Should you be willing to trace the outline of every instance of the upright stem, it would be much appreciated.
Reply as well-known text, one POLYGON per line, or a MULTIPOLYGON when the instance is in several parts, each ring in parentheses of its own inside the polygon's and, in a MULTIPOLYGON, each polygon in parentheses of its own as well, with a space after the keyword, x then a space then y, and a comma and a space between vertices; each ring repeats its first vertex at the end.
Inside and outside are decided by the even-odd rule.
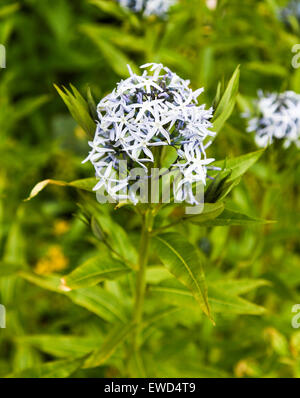
POLYGON ((146 272, 148 261, 149 252, 150 236, 152 228, 153 222, 153 215, 151 209, 148 209, 143 217, 143 222, 141 239, 139 253, 139 267, 137 275, 135 296, 134 311, 133 319, 136 324, 135 330, 133 336, 133 347, 134 351, 138 351, 141 326, 143 311, 144 299, 146 288, 146 272))

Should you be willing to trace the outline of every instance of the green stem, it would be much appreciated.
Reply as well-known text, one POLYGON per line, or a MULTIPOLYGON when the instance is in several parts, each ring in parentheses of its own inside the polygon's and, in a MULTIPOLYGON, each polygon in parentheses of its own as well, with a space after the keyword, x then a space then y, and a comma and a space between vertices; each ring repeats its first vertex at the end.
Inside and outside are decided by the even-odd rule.
POLYGON ((141 239, 139 253, 139 267, 137 275, 135 296, 134 311, 133 319, 136 324, 135 330, 133 334, 133 350, 137 351, 139 347, 139 343, 141 328, 142 318, 143 314, 144 300, 146 288, 146 272, 148 261, 150 240, 153 222, 153 215, 152 210, 148 209, 143 217, 143 222, 141 239))

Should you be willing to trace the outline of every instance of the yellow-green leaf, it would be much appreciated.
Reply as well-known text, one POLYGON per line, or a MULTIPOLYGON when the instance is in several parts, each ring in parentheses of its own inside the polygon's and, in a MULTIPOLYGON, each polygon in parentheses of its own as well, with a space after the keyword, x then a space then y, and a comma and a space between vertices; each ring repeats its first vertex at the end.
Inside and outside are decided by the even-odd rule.
POLYGON ((64 288, 68 290, 91 286, 95 285, 100 282, 107 279, 114 279, 131 271, 132 270, 121 262, 111 257, 104 253, 94 257, 88 260, 78 267, 68 275, 62 278, 62 284, 64 288))
POLYGON ((196 248, 183 237, 176 233, 167 233, 165 234, 157 235, 154 239, 157 254, 167 269, 184 285, 189 289, 205 314, 210 317, 210 311, 207 294, 207 289, 202 265, 200 256, 196 248))

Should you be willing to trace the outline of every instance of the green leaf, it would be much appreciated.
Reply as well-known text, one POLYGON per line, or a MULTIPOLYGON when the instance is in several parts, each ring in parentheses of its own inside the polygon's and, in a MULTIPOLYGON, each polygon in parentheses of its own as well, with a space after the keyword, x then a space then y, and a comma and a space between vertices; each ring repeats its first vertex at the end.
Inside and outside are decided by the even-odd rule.
POLYGON ((124 307, 118 298, 112 293, 99 287, 95 286, 93 287, 81 289, 67 293, 66 296, 69 297, 76 304, 83 307, 99 316, 100 317, 110 322, 117 319, 125 323, 127 322, 127 316, 124 307))
POLYGON ((87 101, 89 108, 90 113, 93 120, 96 120, 97 118, 97 105, 94 98, 90 87, 88 87, 87 90, 87 101))
POLYGON ((240 314, 259 315, 265 312, 264 308, 239 297, 229 294, 222 289, 216 287, 212 285, 209 285, 209 301, 212 307, 212 311, 216 312, 220 312, 225 314, 229 312, 231 313, 240 314))
POLYGON ((14 120, 17 121, 29 115, 34 113, 39 107, 43 105, 49 101, 49 96, 47 95, 42 95, 42 96, 30 98, 27 98, 21 101, 19 101, 14 113, 14 120))
POLYGON ((200 308, 195 301, 193 294, 184 286, 175 279, 168 279, 155 285, 151 285, 149 288, 150 293, 153 294, 153 293, 167 303, 181 307, 190 307, 195 309, 200 308))
POLYGON ((205 192, 205 202, 212 203, 223 200, 231 191, 235 186, 239 184, 241 176, 254 164, 255 164, 260 157, 264 153, 264 149, 257 151, 238 157, 221 161, 214 162, 214 165, 221 168, 222 170, 214 176, 214 178, 207 188, 205 192))
POLYGON ((109 322, 120 321, 126 323, 127 321, 127 317, 126 312, 122 304, 115 295, 108 291, 96 286, 87 288, 80 289, 73 291, 65 291, 61 289, 61 284, 60 277, 55 275, 47 276, 41 276, 30 272, 22 271, 18 274, 23 278, 32 283, 39 286, 44 289, 52 291, 66 296, 73 302, 109 322))
POLYGON ((221 172, 216 176, 214 180, 210 183, 205 192, 204 199, 205 203, 214 203, 223 200, 231 191, 235 186, 239 184, 240 180, 239 178, 233 179, 235 180, 230 180, 231 170, 226 170, 228 171, 221 172))
POLYGON ((15 341, 23 345, 29 345, 34 347, 46 353, 60 358, 69 357, 81 357, 97 349, 102 343, 103 339, 100 337, 81 337, 75 336, 53 335, 31 335, 27 336, 20 336, 16 337, 15 341))
POLYGON ((133 35, 119 29, 119 27, 115 27, 111 25, 98 23, 97 25, 93 24, 89 24, 81 25, 82 29, 86 30, 86 32, 89 32, 89 36, 93 36, 97 40, 100 38, 105 41, 110 42, 117 46, 117 47, 125 49, 128 53, 128 51, 144 53, 145 49, 145 41, 143 37, 133 35))
POLYGON ((89 137, 93 137, 95 132, 96 126, 96 122, 92 118, 90 114, 90 110, 88 102, 83 98, 79 92, 74 86, 70 85, 73 93, 68 90, 64 87, 61 90, 56 84, 54 86, 68 108, 72 116, 75 120, 82 128, 86 132, 89 137))
POLYGON ((223 126, 230 116, 234 108, 237 94, 238 92, 239 81, 240 71, 240 66, 238 66, 234 72, 231 78, 221 99, 217 106, 212 120, 213 125, 213 129, 217 134, 221 130, 223 126))
POLYGON ((163 319, 172 315, 178 311, 178 310, 179 309, 174 306, 168 306, 166 307, 161 309, 154 313, 149 316, 145 317, 145 318, 142 323, 142 329, 147 332, 151 326, 152 326, 158 323, 163 319))
POLYGON ((25 201, 29 201, 30 200, 39 194, 43 189, 49 185, 65 186, 69 186, 75 188, 80 189, 91 192, 93 191, 93 187, 97 184, 97 179, 93 177, 94 178, 88 178, 74 181, 69 183, 64 181, 59 180, 47 179, 40 182, 36 184, 29 194, 28 198, 25 199, 25 201))
POLYGON ((169 279, 171 275, 169 271, 163 266, 148 266, 146 272, 146 277, 147 283, 153 284, 158 283, 166 279, 169 279))
POLYGON ((87 36, 91 38, 93 42, 94 42, 101 52, 103 56, 108 63, 116 74, 124 78, 128 76, 129 72, 128 71, 127 65, 130 65, 132 69, 135 73, 138 73, 138 69, 131 59, 127 57, 127 55, 117 48, 117 47, 107 40, 102 38, 98 33, 97 29, 95 30, 93 26, 87 25, 82 25, 81 29, 87 36))
POLYGON ((256 151, 234 158, 221 161, 214 162, 214 166, 220 167, 224 171, 231 171, 230 177, 228 178, 227 182, 232 181, 242 176, 252 165, 256 163, 263 153, 264 153, 265 149, 256 151))
MULTIPOLYGON (((221 286, 216 285, 212 282, 208 282, 208 289, 209 297, 208 299, 211 306, 212 312, 220 312, 225 314, 229 313, 240 314, 258 315, 264 313, 265 311, 264 307, 259 306, 228 292, 227 291, 226 286, 224 290, 221 286)), ((172 278, 163 282, 158 285, 152 286, 149 288, 151 293, 159 296, 166 302, 170 304, 193 309, 197 309, 196 308, 192 293, 182 285, 172 278)))
POLYGON ((199 254, 194 246, 188 242, 181 236, 177 233, 165 233, 167 234, 157 235, 154 239, 157 254, 168 270, 182 283, 189 289, 199 304, 204 313, 210 318, 210 312, 207 295, 207 291, 203 269, 199 254))
POLYGON ((65 289, 76 289, 95 285, 104 280, 109 279, 114 279, 131 271, 131 269, 126 266, 121 262, 108 256, 106 253, 91 258, 78 267, 68 275, 62 278, 62 283, 65 289))
POLYGON ((20 7, 20 6, 17 2, 12 4, 11 4, 0 8, 0 18, 4 18, 13 13, 17 11, 20 7))
POLYGON ((87 178, 73 181, 67 184, 70 186, 79 189, 84 190, 89 192, 93 192, 93 188, 94 188, 98 181, 99 180, 95 177, 90 177, 92 178, 87 178))
POLYGON ((276 76, 280 78, 284 78, 286 77, 288 73, 288 69, 282 66, 277 63, 267 62, 264 59, 264 62, 253 61, 251 62, 246 63, 245 66, 246 68, 259 74, 259 73, 266 76, 276 76))
POLYGON ((121 7, 116 3, 112 1, 102 0, 89 0, 89 4, 90 3, 96 6, 101 10, 111 15, 120 19, 123 19, 126 14, 124 12, 124 8, 121 7))
POLYGON ((10 228, 4 249, 3 258, 3 262, 9 264, 22 264, 26 261, 25 250, 25 241, 23 233, 21 227, 20 217, 18 215, 16 219, 12 224, 10 228))
POLYGON ((16 275, 19 270, 24 269, 24 266, 21 264, 16 264, 5 262, 0 262, 0 278, 9 276, 14 275, 16 275))
POLYGON ((203 225, 212 227, 215 226, 227 226, 231 225, 238 226, 247 225, 262 224, 271 223, 274 221, 270 221, 259 218, 255 218, 242 213, 231 210, 232 209, 225 208, 225 209, 217 218, 209 220, 203 223, 203 225))
POLYGON ((135 270, 138 259, 138 255, 136 249, 132 243, 128 234, 118 223, 114 221, 110 213, 93 201, 86 199, 82 205, 83 212, 87 212, 88 215, 92 222, 93 230, 98 231, 97 235, 106 242, 110 249, 119 255, 122 261, 124 261, 131 268, 135 270))
POLYGON ((52 184, 50 185, 66 186, 69 184, 65 182, 57 180, 47 179, 48 180, 44 180, 36 184, 29 194, 28 198, 25 199, 25 201, 29 201, 30 200, 39 194, 47 185, 52 184))
POLYGON ((220 200, 225 197, 230 192, 229 188, 231 184, 227 182, 231 173, 230 169, 225 171, 222 171, 218 173, 218 174, 211 182, 208 186, 205 191, 204 198, 205 203, 214 203, 220 200))
POLYGON ((45 363, 41 365, 32 368, 26 369, 20 372, 14 373, 5 377, 12 378, 67 378, 78 369, 80 368, 83 362, 83 359, 74 359, 69 360, 62 360, 45 363))
POLYGON ((203 211, 200 213, 202 214, 189 216, 184 217, 184 220, 197 224, 201 224, 214 219, 220 215, 223 211, 224 209, 224 205, 221 201, 217 203, 205 203, 204 206, 203 211))
POLYGON ((206 282, 208 283, 208 286, 211 282, 217 289, 221 289, 231 295, 238 295, 245 294, 262 286, 268 286, 271 284, 270 281, 265 280, 261 279, 248 279, 244 278, 242 279, 223 279, 215 281, 210 282, 210 281, 206 282))
POLYGON ((118 2, 103 0, 89 0, 90 3, 96 6, 102 11, 122 21, 126 20, 127 24, 129 22, 132 26, 138 29, 140 29, 141 25, 140 21, 137 15, 136 15, 126 8, 121 6, 118 2))
POLYGON ((84 368, 98 367, 106 362, 113 354, 119 345, 125 341, 127 337, 131 334, 135 326, 135 323, 129 323, 126 327, 122 324, 115 326, 112 331, 104 342, 101 348, 97 350, 88 357, 84 364, 84 368))

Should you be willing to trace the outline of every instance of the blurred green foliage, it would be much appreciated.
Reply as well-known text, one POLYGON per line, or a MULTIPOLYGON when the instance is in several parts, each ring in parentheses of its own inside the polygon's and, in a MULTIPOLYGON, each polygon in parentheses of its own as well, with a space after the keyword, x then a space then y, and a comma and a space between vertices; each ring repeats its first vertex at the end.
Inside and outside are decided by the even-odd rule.
MULTIPOLYGON (((48 178, 70 181, 93 176, 91 165, 80 165, 88 150, 86 133, 73 120, 53 87, 72 84, 85 94, 91 90, 96 101, 112 89, 117 81, 127 76, 127 62, 135 69, 145 62, 162 62, 184 77, 190 79, 193 88, 205 87, 203 98, 208 105, 212 104, 219 80, 225 86, 237 65, 241 65, 240 92, 234 113, 222 128, 210 149, 210 155, 219 160, 255 151, 253 136, 245 132, 245 123, 240 114, 256 95, 257 90, 280 91, 291 89, 300 93, 300 69, 293 69, 291 47, 299 41, 299 30, 289 28, 277 19, 278 6, 287 3, 273 0, 219 0, 216 10, 208 10, 204 0, 182 0, 172 10, 167 20, 141 19, 117 6, 113 0, 70 1, 66 0, 24 0, 17 2, 2 0, 0 8, 0 43, 7 47, 7 69, 0 69, 0 302, 7 308, 7 329, 0 329, 0 376, 43 377, 114 377, 126 375, 184 377, 300 377, 300 331, 291 327, 292 306, 300 301, 300 207, 299 203, 300 153, 292 147, 284 151, 275 145, 268 149, 232 192, 227 202, 231 209, 241 210, 250 217, 277 220, 275 224, 240 226, 203 227, 196 224, 181 224, 177 227, 200 249, 216 324, 211 323, 190 300, 163 295, 167 288, 176 289, 159 267, 150 268, 147 277, 152 287, 148 292, 141 358, 134 358, 129 369, 119 345, 132 331, 130 323, 124 328, 132 304, 125 292, 132 290, 130 277, 124 276, 118 282, 106 281, 97 286, 66 292, 59 290, 60 276, 68 274, 79 265, 105 249, 97 225, 76 206, 84 198, 75 189, 52 186, 30 202, 23 202, 36 182, 48 178), (95 350, 96 355, 93 368, 82 368, 82 357, 95 350), (87 218, 92 223, 94 235, 86 224, 87 218)), ((133 257, 138 243, 138 218, 125 208, 116 212, 104 205, 97 213, 101 220, 108 220, 105 232, 118 231, 112 239, 122 241, 125 229, 131 231, 131 242, 123 242, 133 257)), ((87 193, 83 200, 94 206, 91 195, 87 193)))

